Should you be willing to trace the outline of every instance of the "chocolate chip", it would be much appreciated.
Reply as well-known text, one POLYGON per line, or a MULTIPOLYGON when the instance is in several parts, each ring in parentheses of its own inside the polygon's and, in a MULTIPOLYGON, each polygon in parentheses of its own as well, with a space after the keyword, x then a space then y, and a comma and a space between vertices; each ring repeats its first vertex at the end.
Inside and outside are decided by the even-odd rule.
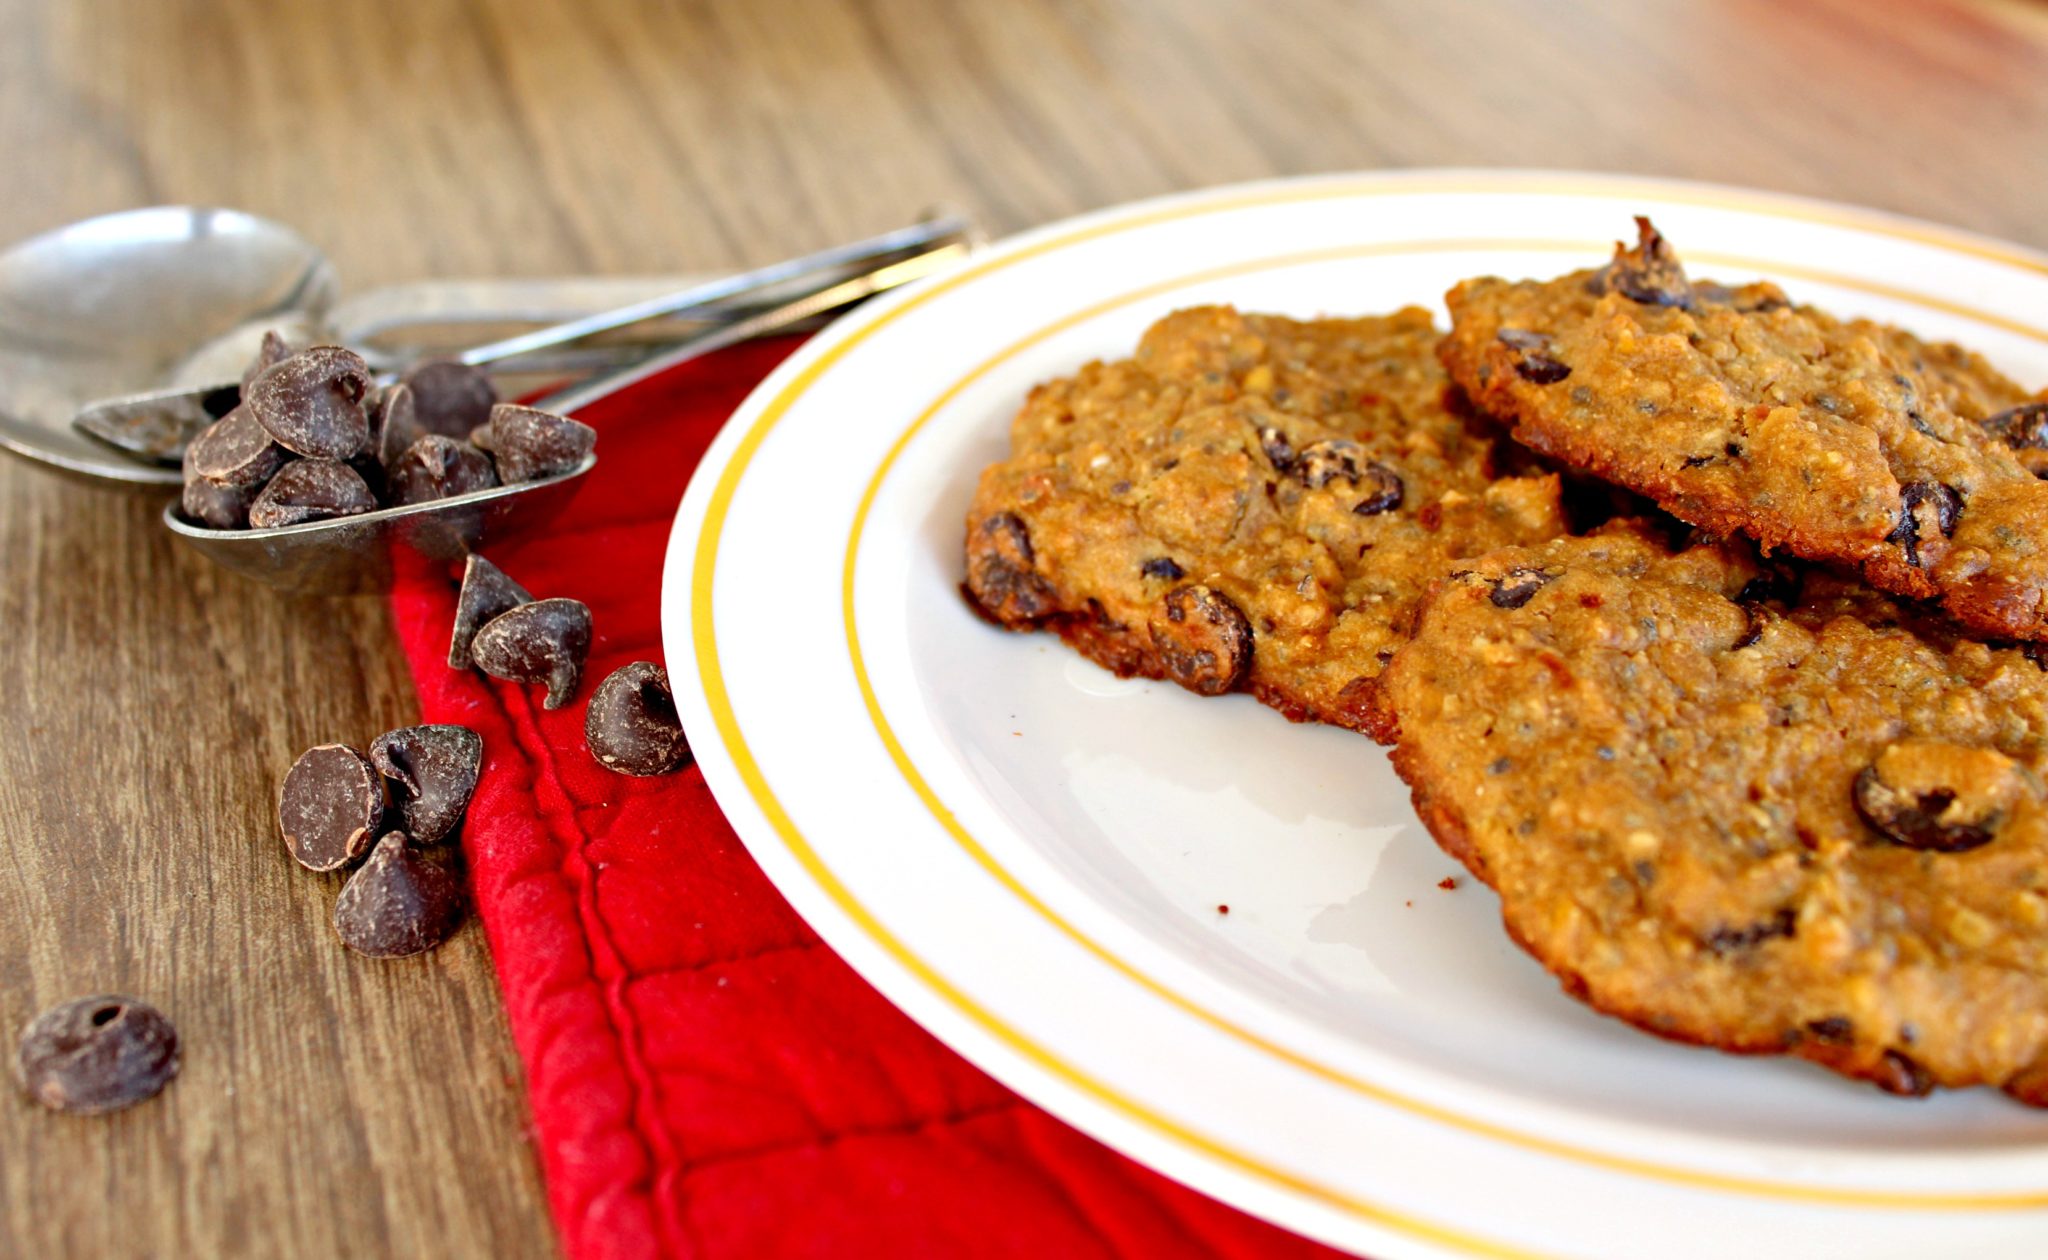
POLYGON ((1518 609, 1526 605, 1542 587, 1552 580, 1552 576, 1537 568, 1518 567, 1489 582, 1490 587, 1489 600, 1494 606, 1505 609, 1518 609))
POLYGON ((1918 1097, 1928 1095, 1936 1083, 1916 1062, 1898 1051, 1889 1049, 1884 1052, 1880 1073, 1875 1080, 1879 1087, 1893 1094, 1918 1097))
POLYGON ((378 461, 386 467, 394 466, 405 453, 425 433, 418 423, 415 397, 409 387, 398 383, 380 392, 370 408, 372 442, 378 461))
POLYGON ((1919 545, 1923 535, 1922 506, 1932 506, 1934 514, 1934 522, 1944 537, 1952 537, 1962 506, 1962 499, 1956 491, 1941 483, 1923 480, 1908 483, 1901 487, 1902 506, 1899 521, 1884 540, 1901 545, 1907 563, 1915 567, 1922 567, 1919 545))
POLYGON ((360 751, 346 745, 332 744, 314 747, 295 760, 280 787, 277 815, 283 839, 295 859, 312 871, 332 871, 347 866, 368 852, 380 830, 385 811, 385 791, 374 766, 360 751))
POLYGON ((1340 477, 1355 484, 1361 475, 1362 448, 1355 442, 1343 439, 1317 441, 1304 448, 1294 458, 1288 473, 1309 489, 1321 489, 1340 477))
POLYGON ((257 422, 283 447, 302 456, 346 460, 365 448, 370 431, 364 402, 373 381, 362 357, 339 346, 319 346, 298 352, 265 370, 250 383, 245 402, 257 422))
POLYGON ((1367 465, 1361 480, 1367 493, 1352 508, 1353 513, 1364 516, 1378 515, 1398 508, 1405 498, 1405 485, 1402 478, 1384 463, 1374 461, 1367 465))
POLYGON ((1788 907, 1776 912, 1771 918, 1739 927, 1723 927, 1708 934, 1703 940, 1707 948, 1718 954, 1752 948, 1770 939, 1791 937, 1796 934, 1797 920, 1796 910, 1788 907))
POLYGON ((498 402, 498 393, 488 374, 481 369, 450 360, 437 360, 418 365, 405 374, 401 381, 413 392, 417 419, 425 432, 460 439, 490 420, 493 408, 498 402))
POLYGON ((1800 574, 1790 568, 1778 565, 1771 565, 1745 583, 1735 598, 1738 603, 1750 604, 1771 601, 1790 607, 1796 603, 1802 586, 1800 574))
POLYGON ((274 528, 369 512, 378 506, 371 489, 359 472, 342 462, 329 459, 300 459, 288 464, 270 480, 249 507, 249 524, 256 529, 274 528))
POLYGON ((1682 461, 1682 468, 1691 469, 1708 465, 1714 461, 1714 456, 1687 456, 1682 461))
POLYGON ((471 646, 477 631, 485 624, 512 608, 532 602, 532 596, 496 566, 480 555, 472 554, 467 558, 457 601, 448 660, 451 669, 466 669, 472 666, 471 646))
POLYGON ((663 774, 690 764, 691 752, 680 723, 667 674, 659 664, 642 661, 619 668, 602 681, 593 694, 586 715, 586 738, 596 759, 609 769, 629 775, 646 776, 663 774))
POLYGON ((182 462, 187 481, 202 477, 224 488, 259 488, 289 461, 289 454, 271 440, 270 435, 257 423, 246 407, 238 407, 203 429, 187 448, 182 462))
POLYGON ((1817 1040, 1831 1044, 1846 1044, 1854 1040, 1854 1026, 1852 1021, 1846 1017, 1837 1015, 1825 1017, 1807 1022, 1805 1026, 1806 1033, 1817 1040))
POLYGON ((1941 817, 1956 802, 1957 792, 1945 788, 1916 793, 1897 789, 1884 782, 1875 764, 1861 769, 1852 784, 1852 800, 1858 814, 1876 831, 1897 844, 1920 850, 1947 853, 1962 852, 1982 846, 1994 838, 1998 816, 1994 811, 1973 821, 1944 822, 1941 817))
POLYGON ((288 358, 293 352, 288 343, 274 330, 269 330, 264 333, 257 353, 249 368, 245 370, 241 380, 242 391, 246 393, 256 378, 265 371, 288 358))
POLYGON ((489 450, 496 460, 499 474, 505 484, 518 484, 560 475, 576 468, 593 449, 596 436, 594 429, 575 420, 512 404, 498 404, 489 411, 489 450))
POLYGON ((1982 423, 1987 432, 2014 450, 2048 450, 2048 401, 2036 401, 2005 409, 1986 418, 1982 423))
POLYGON ((1617 243, 1615 257, 1588 285, 1595 293, 1618 292, 1636 303, 1690 309, 1694 299, 1694 290, 1675 252, 1646 216, 1635 216, 1639 239, 1634 249, 1617 243))
POLYGON ((35 1100, 54 1110, 86 1114, 106 1112, 133 1105, 156 1095, 179 1072, 179 1039, 173 1024, 156 1008, 134 997, 106 994, 75 999, 46 1010, 23 1029, 16 1065, 20 1081, 35 1100))
POLYGON ((425 724, 393 730, 377 738, 370 747, 370 761, 390 786, 391 801, 396 805, 402 829, 420 844, 435 844, 452 834, 460 822, 478 782, 482 752, 481 736, 466 727, 449 724, 425 724))
POLYGON ((1292 469, 1297 455, 1288 437, 1277 427, 1262 426, 1257 432, 1261 450, 1276 471, 1286 473, 1292 469))
POLYGON ((186 480, 181 493, 181 510, 186 517, 212 529, 241 529, 247 527, 249 506, 259 491, 258 487, 240 488, 224 486, 202 477, 194 477, 186 480))
POLYGON ((1548 385, 1562 381, 1570 375, 1571 368, 1547 352, 1551 341, 1548 335, 1530 330, 1508 328, 1499 330, 1497 337, 1499 341, 1516 352, 1514 363, 1517 374, 1535 384, 1548 385))
POLYGON ((471 649, 475 664, 490 676, 527 684, 546 684, 545 709, 563 708, 574 697, 591 641, 591 617, 587 606, 573 599, 551 598, 517 606, 486 623, 475 634, 471 649))
POLYGON ((463 898, 459 879, 449 867, 413 851, 402 832, 391 832, 380 840, 367 862, 350 877, 336 902, 333 922, 344 945, 359 953, 378 958, 395 958, 419 953, 443 943, 459 924, 463 898))
POLYGON ((389 470, 388 481, 392 503, 410 505, 488 489, 499 483, 491 457, 471 445, 437 434, 426 434, 415 441, 389 470))
POLYGON ((1141 575, 1150 578, 1169 580, 1177 580, 1184 576, 1185 571, 1181 565, 1169 557, 1153 557, 1141 562, 1141 575))
POLYGON ((1161 618, 1154 618, 1149 629, 1167 675, 1182 686, 1203 695, 1221 695, 1238 687, 1248 675, 1253 655, 1253 631, 1243 612, 1227 596, 1205 585, 1193 584, 1176 588, 1164 597, 1161 618))
POLYGON ((968 588, 981 608, 1000 624, 1028 623, 1050 614, 1055 608, 1055 594, 1049 582, 1034 571, 1035 553, 1026 524, 1015 512, 1003 511, 991 514, 969 530, 966 549, 968 588))

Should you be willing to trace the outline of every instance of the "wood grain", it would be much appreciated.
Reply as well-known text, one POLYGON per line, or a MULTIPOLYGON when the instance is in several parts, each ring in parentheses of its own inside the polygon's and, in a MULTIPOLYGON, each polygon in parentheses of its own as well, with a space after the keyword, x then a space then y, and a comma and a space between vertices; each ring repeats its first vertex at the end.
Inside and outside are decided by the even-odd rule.
MULTIPOLYGON (((1174 188, 1317 170, 1459 164, 1591 168, 1731 181, 1864 202, 2047 246, 2048 13, 2026 4, 1849 0, 1381 4, 1068 0, 971 6, 925 1, 583 4, 568 0, 383 0, 301 7, 246 0, 0 0, 0 240, 124 205, 209 200, 283 218, 329 249, 353 290, 423 276, 695 271, 753 263, 893 225, 934 200, 962 203, 999 231, 1174 188)), ((148 501, 67 483, 9 463, 0 479, 0 1027, 75 993, 123 989, 158 1001, 185 1032, 186 1072, 159 1101, 104 1119, 70 1119, 0 1096, 0 1256, 535 1255, 553 1248, 512 1051, 479 930, 424 959, 380 964, 341 952, 327 924, 336 882, 294 869, 274 837, 270 793, 296 751, 324 739, 363 741, 412 717, 413 699, 380 602, 294 603, 230 580, 170 546, 148 501)))

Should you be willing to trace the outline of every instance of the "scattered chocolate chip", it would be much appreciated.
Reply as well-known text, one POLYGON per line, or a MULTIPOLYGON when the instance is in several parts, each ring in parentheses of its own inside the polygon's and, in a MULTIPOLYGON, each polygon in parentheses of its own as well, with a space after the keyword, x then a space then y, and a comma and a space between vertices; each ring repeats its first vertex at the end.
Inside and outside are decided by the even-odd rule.
POLYGON ((1363 516, 1377 515, 1400 508, 1405 496, 1405 483, 1398 474, 1384 463, 1373 461, 1367 465, 1361 478, 1366 493, 1352 508, 1353 513, 1363 516))
POLYGON ((1141 563, 1141 575, 1150 578, 1169 580, 1178 580, 1186 574, 1181 565, 1169 557, 1151 557, 1141 563))
POLYGON ((488 449, 496 461, 500 478, 509 485, 539 480, 563 474, 576 468, 594 447, 596 431, 576 420, 512 404, 498 404, 490 410, 488 449))
POLYGON ((1962 499, 1956 491, 1946 485, 1932 481, 1914 481, 1901 486, 1901 511, 1898 523, 1886 537, 1886 541, 1899 544, 1909 565, 1920 568, 1923 563, 1918 548, 1923 536, 1922 506, 1932 506, 1934 514, 1934 523, 1944 537, 1952 537, 1962 506, 1962 499))
POLYGON ((1885 783, 1875 764, 1858 772, 1852 786, 1852 800, 1858 814, 1877 832, 1896 843, 1919 850, 1948 853, 1967 851, 1992 841, 1999 815, 1993 811, 1973 821, 1943 822, 1942 817, 1957 800, 1957 792, 1945 788, 1917 793, 1899 790, 1885 783))
POLYGON ((399 505, 410 505, 488 489, 499 483, 491 457, 467 443, 430 433, 420 437, 389 469, 388 481, 392 503, 399 505))
POLYGON ((391 832, 380 839, 367 862, 350 877, 337 900, 332 921, 344 945, 359 953, 378 958, 395 958, 419 953, 443 943, 459 924, 463 899, 459 880, 449 867, 413 851, 403 832, 391 832))
POLYGON ((283 447, 302 456, 346 460, 365 448, 370 432, 364 403, 373 381, 362 357, 339 346, 317 346, 294 354, 262 372, 250 383, 245 403, 256 421, 283 447))
POLYGON ((1056 605, 1055 594, 1049 582, 1034 571, 1035 554, 1026 524, 1015 512, 1001 511, 984 518, 978 528, 970 529, 967 542, 967 586, 982 610, 1000 624, 1028 623, 1051 613, 1056 605))
POLYGON ((658 663, 633 662, 609 674, 594 691, 586 716, 586 738, 596 759, 609 769, 629 775, 646 776, 663 774, 684 767, 693 759, 680 722, 667 674, 658 663))
POLYGON ((516 606, 486 623, 476 632, 471 648, 475 665, 491 676, 523 684, 547 684, 544 708, 557 709, 570 702, 578 687, 591 639, 591 617, 587 605, 573 599, 550 598, 516 606))
POLYGON ((1205 585, 1193 584, 1176 588, 1164 597, 1161 616, 1153 619, 1150 632, 1168 676, 1184 687, 1203 695, 1221 695, 1238 687, 1249 673, 1253 655, 1253 631, 1243 612, 1227 596, 1205 585))
POLYGON ((246 393, 257 377, 270 368, 290 357, 293 352, 288 343, 273 329, 264 333, 257 353, 250 366, 245 371, 241 379, 242 390, 246 393))
POLYGON ((1497 579, 1490 580, 1489 600, 1494 606, 1505 609, 1518 609, 1526 605, 1542 587, 1552 580, 1552 576, 1539 569, 1522 567, 1510 570, 1497 579))
POLYGON ((452 669, 469 669, 472 665, 471 646, 476 633, 481 626, 514 607, 533 602, 533 596, 482 555, 472 554, 467 558, 458 596, 448 660, 452 669))
POLYGON ((1360 460, 1363 452, 1358 443, 1344 439, 1330 439, 1313 443, 1301 450, 1293 459, 1288 473, 1310 489, 1321 489, 1335 479, 1342 478, 1355 484, 1361 476, 1360 460))
POLYGON ((1770 939, 1791 937, 1796 934, 1797 920, 1796 910, 1789 907, 1777 911, 1771 918, 1737 928, 1725 927, 1712 932, 1703 940, 1707 948, 1718 954, 1752 948, 1770 939))
POLYGON ((183 462, 186 481, 201 477, 223 488, 258 488, 268 481, 291 457, 275 443, 244 406, 237 408, 205 428, 187 447, 183 462))
POLYGON ((370 761, 391 787, 390 797, 398 812, 402 830, 420 844, 435 844, 455 832, 478 783, 482 752, 481 736, 466 727, 449 724, 425 724, 393 730, 377 738, 370 747, 370 761))
POLYGON ((450 360, 437 360, 418 365, 403 375, 402 382, 413 392, 417 420, 425 432, 460 439, 491 419, 492 410, 498 402, 498 393, 488 374, 481 369, 450 360))
POLYGON ((85 1114, 100 1113, 127 1107, 155 1096, 179 1072, 179 1036, 170 1021, 152 1005, 130 996, 107 994, 76 999, 45 1010, 23 1029, 16 1063, 19 1080, 34 1099, 53 1110, 85 1114))
POLYGON ((309 749, 295 761, 281 784, 277 814, 283 839, 294 858, 311 871, 333 871, 353 863, 369 851, 380 830, 385 811, 385 793, 374 766, 360 751, 346 745, 328 744, 309 749))
POLYGON ((249 524, 256 529, 274 528, 369 512, 377 507, 376 499, 362 475, 345 463, 336 460, 308 458, 290 462, 273 477, 249 506, 249 524))
POLYGON ((1258 429, 1257 434, 1261 449, 1271 465, 1277 472, 1286 473, 1292 469, 1297 454, 1287 436, 1278 427, 1264 426, 1258 429))
POLYGON ((2006 409, 1987 417, 1982 423, 1987 432, 2014 450, 2048 450, 2048 401, 2036 401, 2006 409))
POLYGON ((1568 378, 1571 368, 1547 352, 1551 341, 1548 335, 1530 330, 1507 328, 1496 333, 1498 340, 1516 352, 1514 363, 1517 373, 1530 382, 1541 385, 1553 384, 1568 378))
POLYGON ((1646 216, 1635 216, 1639 239, 1634 248, 1617 243, 1615 258, 1589 284, 1595 293, 1618 292, 1636 303, 1691 309, 1694 299, 1694 290, 1675 252, 1646 216))

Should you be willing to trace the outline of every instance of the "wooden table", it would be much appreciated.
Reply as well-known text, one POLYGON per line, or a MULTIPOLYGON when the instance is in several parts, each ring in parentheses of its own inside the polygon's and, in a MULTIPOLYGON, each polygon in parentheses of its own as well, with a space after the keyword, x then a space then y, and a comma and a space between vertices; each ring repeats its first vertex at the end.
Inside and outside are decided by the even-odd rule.
MULTIPOLYGON (((1173 188, 1319 170, 1449 164, 1581 167, 1730 181, 1865 202, 2048 246, 2048 11, 2016 3, 1809 2, 1344 4, 1145 0, 948 5, 935 0, 584 5, 567 0, 372 1, 279 7, 248 0, 0 0, 0 240, 126 205, 206 200, 280 217, 329 249, 352 290, 423 276, 684 272, 756 263, 892 226, 940 198, 967 205, 998 232, 1173 188)), ((73 1119, 0 1095, 0 1256, 539 1255, 554 1247, 513 1055, 479 930, 422 959, 380 964, 341 951, 327 923, 338 882, 299 871, 283 855, 270 813, 276 779, 313 742, 358 741, 411 720, 414 701, 381 602, 295 603, 229 579, 164 536, 151 501, 63 482, 8 461, 0 488, 0 1026, 12 1031, 45 1005, 86 991, 125 990, 157 1000, 184 1031, 186 1070, 161 1099, 113 1117, 73 1119)))

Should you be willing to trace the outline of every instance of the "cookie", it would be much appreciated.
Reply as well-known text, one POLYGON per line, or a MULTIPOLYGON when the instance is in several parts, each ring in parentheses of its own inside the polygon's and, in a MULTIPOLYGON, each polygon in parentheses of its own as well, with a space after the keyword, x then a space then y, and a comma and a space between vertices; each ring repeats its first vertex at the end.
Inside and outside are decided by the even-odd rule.
POLYGON ((1408 634, 1420 595, 1454 558, 1552 537, 1563 529, 1556 476, 1493 477, 1491 438, 1445 404, 1446 378, 1431 352, 1438 335, 1427 312, 1413 308, 1380 318, 1297 320, 1206 306, 1174 313, 1153 325, 1130 360, 1094 363, 1034 390, 1012 424, 1010 457, 983 471, 967 520, 965 593, 984 616, 1010 629, 1048 629, 1117 674, 1168 679, 1205 696, 1245 690, 1291 717, 1369 730, 1367 694, 1385 662, 1408 634))
POLYGON ((2048 459, 2048 414, 2015 413, 2027 395, 1980 358, 1954 346, 1926 344, 1898 329, 1791 304, 1773 284, 1732 287, 1690 281, 1673 250, 1646 220, 1639 220, 1640 240, 1605 267, 1545 282, 1465 281, 1449 293, 1454 326, 1441 351, 1451 374, 1482 408, 1512 424, 1515 437, 1541 452, 1642 494, 1682 519, 1724 535, 1745 534, 1767 549, 1856 567, 1879 589, 1918 599, 1935 599, 1964 624, 1987 636, 2048 640, 2048 488, 2023 461, 2048 459))
POLYGON ((1745 547, 1716 543, 1674 552, 1658 531, 1626 523, 1589 536, 1502 552, 1462 566, 1428 600, 1415 635, 1384 674, 1376 696, 1399 729, 1393 760, 1439 844, 1499 893, 1507 931, 1576 997, 1657 1035, 1743 1054, 1794 1054, 1900 1094, 1989 1083, 2036 1107, 2048 1103, 2048 658, 2036 649, 1986 646, 1842 578, 1762 569, 1745 547))

